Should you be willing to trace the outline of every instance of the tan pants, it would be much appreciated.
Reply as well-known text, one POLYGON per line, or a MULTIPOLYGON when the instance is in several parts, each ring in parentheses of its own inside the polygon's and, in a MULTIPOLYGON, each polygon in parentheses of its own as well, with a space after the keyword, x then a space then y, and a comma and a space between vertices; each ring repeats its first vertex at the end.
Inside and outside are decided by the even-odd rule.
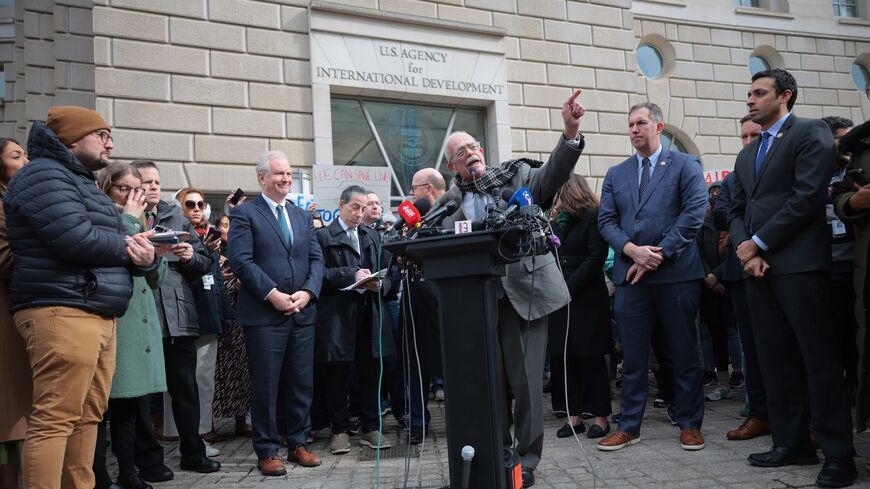
POLYGON ((59 306, 51 306, 25 309, 14 314, 14 322, 25 343, 33 374, 33 410, 30 417, 22 457, 22 469, 25 487, 29 489, 93 489, 95 482, 92 467, 96 441, 97 426, 107 408, 110 389, 115 368, 115 321, 79 309, 59 306))

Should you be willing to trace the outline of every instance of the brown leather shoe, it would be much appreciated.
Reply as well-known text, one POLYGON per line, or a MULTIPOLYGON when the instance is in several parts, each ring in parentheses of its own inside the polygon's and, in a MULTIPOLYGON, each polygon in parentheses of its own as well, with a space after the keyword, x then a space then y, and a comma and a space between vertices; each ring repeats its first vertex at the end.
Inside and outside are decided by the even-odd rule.
POLYGON ((258 461, 258 467, 263 476, 282 476, 286 474, 286 469, 279 456, 272 456, 258 461))
POLYGON ((629 445, 635 444, 641 441, 640 436, 634 436, 622 431, 616 431, 600 441, 597 446, 598 449, 602 451, 615 451, 623 448, 629 445))
POLYGON ((699 429, 695 428, 686 428, 681 430, 680 440, 681 448, 685 450, 694 451, 703 449, 705 446, 705 441, 699 429))
POLYGON ((226 440, 220 435, 213 430, 209 432, 201 435, 203 440, 209 443, 218 443, 223 442, 226 440))
POLYGON ((317 455, 309 450, 303 445, 299 444, 293 450, 288 453, 288 461, 293 462, 305 467, 315 467, 321 465, 321 458, 317 455))
POLYGON ((732 440, 748 440, 760 436, 770 434, 770 426, 769 422, 758 418, 749 417, 736 429, 727 432, 726 435, 727 439, 732 440))

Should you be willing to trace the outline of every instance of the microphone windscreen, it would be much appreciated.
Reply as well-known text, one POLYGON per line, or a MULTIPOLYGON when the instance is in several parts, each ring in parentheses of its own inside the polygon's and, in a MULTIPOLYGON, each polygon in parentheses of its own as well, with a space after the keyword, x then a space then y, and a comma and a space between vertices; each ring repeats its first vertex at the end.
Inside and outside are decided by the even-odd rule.
POLYGON ((413 205, 418 211, 421 216, 424 216, 431 210, 432 204, 427 198, 421 197, 415 201, 413 205))
POLYGON ((514 194, 514 190, 510 188, 504 188, 501 192, 500 196, 503 201, 508 202, 511 200, 514 194))
POLYGON ((411 202, 406 200, 401 203, 398 207, 398 212, 408 228, 412 227, 419 223, 421 219, 420 211, 411 202))

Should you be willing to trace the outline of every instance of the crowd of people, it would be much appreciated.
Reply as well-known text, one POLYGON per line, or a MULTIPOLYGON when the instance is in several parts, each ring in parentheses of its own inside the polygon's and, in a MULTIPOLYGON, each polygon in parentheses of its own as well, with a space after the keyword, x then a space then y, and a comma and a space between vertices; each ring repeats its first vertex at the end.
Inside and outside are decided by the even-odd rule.
MULTIPOLYGON (((214 432, 215 418, 234 419, 234 435, 250 437, 263 476, 286 475, 285 460, 309 468, 322 463, 310 446, 319 432, 329 431, 328 451, 337 456, 351 452, 353 440, 365 449, 386 450, 394 443, 420 444, 428 435, 430 385, 435 398, 444 398, 439 320, 439 293, 432 282, 404 273, 381 244, 395 220, 375 193, 355 184, 342 189, 336 218, 326 226, 314 207, 305 210, 287 202, 293 175, 287 154, 270 150, 259 156, 254 170, 262 193, 255 197, 227 199, 225 209, 210 209, 204 191, 188 186, 169 199, 162 193, 159 167, 153 161, 111 162, 112 129, 98 113, 81 107, 55 106, 30 131, 26 150, 13 139, 0 140, 0 362, 0 385, 7 401, 0 413, 0 486, 29 488, 144 488, 174 478, 160 441, 179 442, 180 469, 205 473, 221 470, 219 442, 231 434, 214 432), (398 441, 384 434, 382 417, 389 413, 406 432, 398 441), (116 476, 106 469, 107 444, 118 461, 116 476)), ((791 114, 799 88, 789 72, 771 69, 754 75, 740 131, 744 147, 726 180, 706 186, 699 158, 660 146, 664 115, 658 105, 644 101, 628 111, 628 135, 636 153, 607 171, 599 196, 574 168, 586 142, 580 128, 585 111, 575 90, 562 106, 563 130, 547 163, 523 158, 487 166, 482 145, 470 134, 458 130, 445 141, 446 166, 456 175, 450 183, 430 167, 413 173, 408 198, 436 211, 453 201, 458 209, 441 224, 450 229, 460 220, 481 221, 498 206, 500 188, 523 189, 548 210, 549 228, 560 243, 556 252, 506 265, 506 275, 497 281, 498 349, 507 393, 504 445, 515 449, 521 462, 523 487, 532 487, 544 447, 544 392, 551 392, 552 410, 566 421, 557 438, 583 433, 606 453, 638 443, 648 398, 651 360, 657 388, 655 403, 678 429, 680 447, 694 452, 707 446, 702 429, 705 402, 716 402, 744 389, 746 421, 723 436, 736 442, 772 433, 772 449, 747 456, 750 464, 765 467, 819 463, 818 448, 825 455, 818 485, 844 488, 856 480, 850 406, 857 404, 857 427, 863 431, 870 413, 859 361, 864 353, 864 289, 870 216, 870 158, 860 159, 860 144, 846 152, 852 121, 837 116, 814 121, 791 114), (620 389, 618 413, 611 412, 613 380, 620 389)))

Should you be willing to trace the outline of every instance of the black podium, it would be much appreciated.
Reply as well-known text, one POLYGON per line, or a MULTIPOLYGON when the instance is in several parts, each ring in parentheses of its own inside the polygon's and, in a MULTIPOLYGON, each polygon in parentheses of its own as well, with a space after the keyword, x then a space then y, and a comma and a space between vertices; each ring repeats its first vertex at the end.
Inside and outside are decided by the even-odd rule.
POLYGON ((476 451, 471 465, 469 489, 507 489, 503 438, 504 420, 506 415, 496 327, 498 316, 497 281, 505 272, 504 264, 516 260, 506 243, 515 243, 520 230, 503 229, 391 242, 383 245, 392 253, 422 265, 424 279, 436 282, 440 294, 441 340, 444 373, 448 451, 451 489, 463 489, 463 461, 461 453, 464 446, 469 445, 476 451))

